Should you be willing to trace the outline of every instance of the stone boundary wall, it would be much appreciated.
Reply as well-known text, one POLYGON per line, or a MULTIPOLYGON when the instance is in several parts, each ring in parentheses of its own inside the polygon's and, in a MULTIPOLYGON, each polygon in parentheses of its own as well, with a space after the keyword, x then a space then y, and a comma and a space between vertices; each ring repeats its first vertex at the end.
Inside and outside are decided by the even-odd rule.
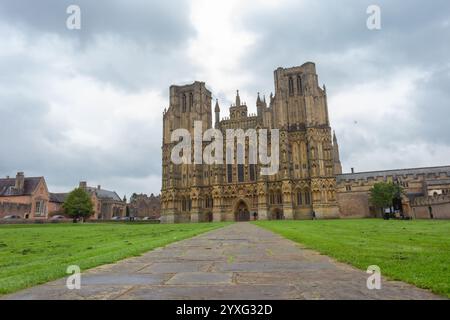
POLYGON ((430 219, 432 215, 434 219, 450 219, 450 195, 440 195, 436 196, 427 196, 419 197, 415 198, 411 204, 413 216, 418 219, 430 219), (431 211, 429 210, 431 206, 431 211))

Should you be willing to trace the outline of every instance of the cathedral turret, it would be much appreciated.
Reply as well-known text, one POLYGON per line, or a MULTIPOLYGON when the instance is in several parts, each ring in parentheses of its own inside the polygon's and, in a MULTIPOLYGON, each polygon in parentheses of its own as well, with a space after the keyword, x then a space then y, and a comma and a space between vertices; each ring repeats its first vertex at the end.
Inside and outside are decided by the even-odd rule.
POLYGON ((261 97, 260 99, 260 94, 258 91, 257 96, 257 98, 256 105, 259 106, 262 104, 261 97))
POLYGON ((220 120, 220 109, 218 101, 218 99, 216 99, 216 103, 214 111, 215 113, 215 128, 218 129, 220 120))
POLYGON ((235 105, 238 106, 242 105, 241 104, 239 93, 239 90, 237 90, 235 105))
POLYGON ((258 91, 256 104, 257 108, 257 115, 260 121, 262 120, 263 116, 263 112, 266 106, 265 98, 264 96, 264 100, 261 100, 260 95, 260 94, 258 91))
POLYGON ((338 144, 336 135, 334 131, 333 132, 333 151, 334 169, 334 174, 342 174, 342 168, 340 160, 339 150, 339 146, 338 144))

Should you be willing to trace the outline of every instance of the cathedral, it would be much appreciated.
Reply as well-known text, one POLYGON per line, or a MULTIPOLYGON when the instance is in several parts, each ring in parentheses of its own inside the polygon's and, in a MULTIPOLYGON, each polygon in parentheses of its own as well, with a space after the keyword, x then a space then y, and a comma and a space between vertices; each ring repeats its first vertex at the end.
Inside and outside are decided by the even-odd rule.
MULTIPOLYGON (((249 114, 247 106, 237 92, 234 104, 230 105, 228 117, 221 119, 219 101, 215 101, 214 118, 212 111, 212 95, 203 82, 195 82, 189 85, 170 87, 170 105, 163 115, 162 171, 161 218, 162 223, 225 221, 271 220, 280 219, 339 218, 339 209, 336 192, 336 176, 342 173, 336 136, 331 131, 328 111, 326 87, 319 87, 315 63, 308 62, 300 66, 288 68, 279 68, 274 71, 274 92, 267 101, 258 94, 256 104, 257 114, 249 114), (279 169, 275 175, 260 175, 260 164, 196 164, 174 164, 171 160, 171 151, 177 142, 172 142, 172 132, 177 129, 186 129, 193 135, 195 121, 201 121, 203 131, 214 127, 225 134, 227 129, 279 129, 279 169)), ((247 138, 245 148, 247 152, 249 140, 247 138)))

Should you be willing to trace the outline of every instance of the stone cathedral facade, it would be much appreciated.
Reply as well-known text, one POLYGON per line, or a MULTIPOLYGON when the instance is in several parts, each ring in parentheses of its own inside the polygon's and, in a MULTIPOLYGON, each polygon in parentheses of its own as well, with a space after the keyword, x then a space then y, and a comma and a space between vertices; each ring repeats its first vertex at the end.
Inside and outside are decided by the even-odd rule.
POLYGON ((257 114, 249 114, 246 103, 242 102, 238 91, 234 102, 229 109, 229 117, 220 120, 220 103, 215 101, 214 118, 212 111, 212 95, 203 82, 195 82, 189 85, 170 87, 170 104, 163 117, 162 174, 161 217, 163 223, 184 222, 223 221, 244 221, 258 219, 311 219, 314 215, 318 218, 338 218, 339 214, 336 191, 336 176, 342 173, 336 136, 331 131, 328 111, 326 87, 319 87, 315 64, 308 62, 300 66, 289 68, 278 68, 274 73, 275 93, 267 100, 259 95, 256 102, 257 114), (202 121, 203 132, 213 127, 222 131, 225 136, 226 129, 279 129, 279 170, 277 174, 269 176, 260 175, 259 164, 224 164, 220 165, 194 164, 174 164, 171 160, 171 151, 176 143, 171 141, 171 135, 174 129, 183 128, 189 130, 193 137, 194 121, 202 121))

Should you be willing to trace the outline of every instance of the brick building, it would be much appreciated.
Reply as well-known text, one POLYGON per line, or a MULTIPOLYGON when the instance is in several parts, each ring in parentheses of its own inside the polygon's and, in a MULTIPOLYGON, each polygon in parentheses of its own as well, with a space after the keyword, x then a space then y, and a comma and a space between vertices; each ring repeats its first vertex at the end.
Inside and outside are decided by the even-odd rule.
POLYGON ((8 177, 0 179, 0 218, 10 215, 17 215, 24 219, 47 219, 48 215, 49 194, 44 177, 25 177, 24 172, 18 172, 15 178, 8 177))
MULTIPOLYGON (((79 182, 79 187, 86 191, 91 197, 94 212, 90 219, 108 220, 114 217, 124 217, 126 213, 126 200, 120 198, 116 192, 102 189, 100 185, 96 187, 89 187, 85 181, 79 182)), ((68 193, 50 193, 50 205, 54 214, 58 213, 62 214, 63 210, 62 206, 66 197, 67 197, 68 193)))
POLYGON ((160 207, 161 206, 160 199, 160 195, 155 196, 153 193, 149 196, 145 194, 134 194, 131 196, 129 205, 130 216, 135 217, 141 218, 141 219, 146 217, 152 219, 159 219, 161 214, 160 207))

